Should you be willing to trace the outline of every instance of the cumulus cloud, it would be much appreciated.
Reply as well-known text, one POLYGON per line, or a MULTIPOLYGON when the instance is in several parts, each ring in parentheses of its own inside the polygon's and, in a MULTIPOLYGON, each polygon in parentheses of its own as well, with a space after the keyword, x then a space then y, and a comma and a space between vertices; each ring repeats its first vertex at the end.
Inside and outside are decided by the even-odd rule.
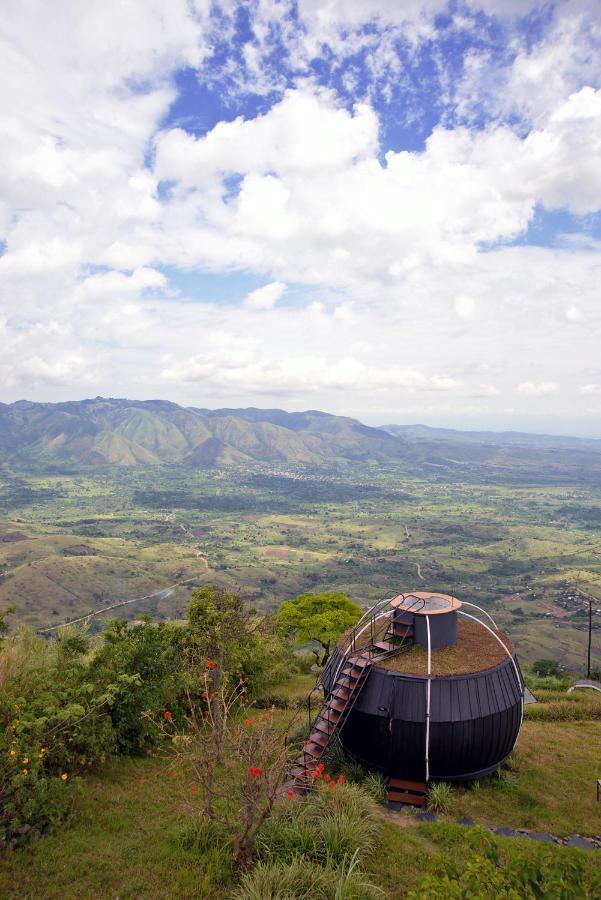
POLYGON ((556 6, 537 21, 542 37, 526 41, 518 23, 527 5, 509 0, 469 0, 444 19, 444 37, 474 40, 458 86, 443 59, 436 15, 450 8, 441 0, 413 0, 404 4, 372 0, 301 0, 298 6, 266 0, 248 6, 248 36, 236 37, 237 3, 180 2, 110 3, 95 13, 88 4, 21 4, 6 22, 1 50, 0 273, 2 279, 0 380, 6 399, 68 390, 156 395, 168 389, 176 399, 246 401, 271 396, 374 416, 378 410, 478 410, 515 404, 525 414, 536 415, 541 396, 570 411, 596 387, 601 318, 598 308, 599 245, 571 240, 547 247, 514 246, 542 210, 584 217, 601 209, 601 90, 593 47, 599 33, 586 0, 556 6), (440 116, 411 150, 385 141, 414 114, 411 81, 422 52, 432 52, 440 116), (224 97, 223 119, 207 129, 208 110, 170 117, 183 70, 224 97), (251 274, 257 290, 242 289, 225 304, 203 302, 172 278, 173 271, 212 277, 251 274), (504 50, 483 56, 481 36, 506 35, 504 50), (318 57, 339 73, 321 84, 311 64, 318 57), (245 106, 238 98, 256 88, 262 102, 245 106), (278 302, 289 289, 295 303, 278 302))
POLYGON ((558 386, 555 382, 545 381, 541 382, 531 381, 526 381, 519 384, 517 389, 519 393, 539 397, 545 396, 556 393, 558 386))
POLYGON ((287 289, 287 285, 281 282, 273 282, 254 290, 247 295, 244 301, 245 305, 250 308, 260 310, 272 309, 287 289))

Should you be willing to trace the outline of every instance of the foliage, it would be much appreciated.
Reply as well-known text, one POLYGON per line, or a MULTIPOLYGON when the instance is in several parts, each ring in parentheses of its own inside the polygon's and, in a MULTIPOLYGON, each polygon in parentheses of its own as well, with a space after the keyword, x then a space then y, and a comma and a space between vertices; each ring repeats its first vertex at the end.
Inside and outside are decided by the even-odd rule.
POLYGON ((428 790, 427 799, 427 808, 431 811, 442 814, 448 813, 451 808, 453 800, 453 790, 451 784, 440 781, 431 783, 428 790))
POLYGON ((260 859, 282 859, 291 861, 299 854, 314 862, 325 864, 329 861, 337 865, 357 854, 364 857, 373 846, 379 827, 374 801, 358 786, 323 782, 302 804, 293 799, 278 806, 271 819, 264 824, 257 838, 256 853, 260 859))
POLYGON ((533 673, 541 677, 555 677, 560 678, 562 674, 561 666, 556 660, 550 659, 539 659, 534 662, 531 667, 533 673))
POLYGON ((192 665, 203 667, 209 660, 215 663, 215 679, 222 671, 241 672, 249 679, 248 694, 256 696, 289 677, 294 664, 290 649, 282 639, 274 616, 259 616, 245 602, 241 594, 212 585, 205 585, 192 593, 187 611, 188 624, 187 637, 187 649, 192 665))
POLYGON ((87 660, 88 642, 85 633, 66 628, 50 646, 27 633, 6 640, 0 650, 0 679, 2 683, 0 698, 0 840, 10 843, 27 834, 36 832, 57 821, 67 812, 70 800, 67 785, 77 774, 88 771, 104 761, 114 748, 115 736, 109 712, 117 697, 139 683, 137 676, 119 674, 114 681, 102 684, 93 682, 87 660))
POLYGON ((362 609, 345 594, 340 592, 305 593, 282 603, 277 615, 278 623, 287 634, 291 635, 297 644, 304 644, 310 641, 317 642, 324 649, 321 657, 316 651, 315 655, 317 662, 324 666, 329 658, 332 646, 344 631, 354 625, 362 615, 362 609))
POLYGON ((351 859, 345 858, 341 866, 337 868, 330 865, 322 867, 301 857, 295 857, 289 862, 260 862, 253 871, 245 876, 234 896, 235 900, 368 900, 384 896, 384 892, 359 871, 356 853, 351 859))
POLYGON ((601 886, 600 872, 587 868, 582 854, 563 848, 527 844, 514 840, 501 841, 479 828, 466 830, 456 825, 437 823, 422 828, 431 837, 444 845, 446 851, 433 857, 416 889, 408 892, 409 900, 461 900, 466 897, 502 897, 508 900, 535 900, 542 898, 565 900, 596 897, 601 886))
POLYGON ((149 718, 141 716, 143 712, 169 709, 183 716, 186 687, 190 684, 190 676, 182 662, 182 655, 185 637, 184 629, 173 624, 145 622, 133 625, 125 621, 112 621, 103 635, 103 642, 93 658, 90 669, 92 677, 101 683, 109 683, 123 675, 140 677, 135 690, 121 691, 111 706, 110 714, 115 732, 115 750, 125 754, 142 752, 157 741, 159 734, 149 718))
POLYGON ((177 777, 187 806, 200 820, 213 822, 230 836, 233 863, 239 868, 247 868, 251 865, 254 845, 261 826, 269 818, 288 767, 291 750, 286 744, 285 736, 276 726, 273 712, 244 716, 243 708, 246 702, 245 678, 240 672, 236 681, 227 673, 219 672, 215 678, 216 663, 209 661, 204 679, 204 688, 197 699, 189 695, 189 709, 184 724, 178 727, 170 710, 165 711, 162 720, 155 724, 171 742, 172 773, 177 777))
POLYGON ((361 786, 364 791, 378 803, 384 803, 386 799, 386 786, 387 782, 385 777, 381 774, 377 772, 369 772, 361 783, 361 786))

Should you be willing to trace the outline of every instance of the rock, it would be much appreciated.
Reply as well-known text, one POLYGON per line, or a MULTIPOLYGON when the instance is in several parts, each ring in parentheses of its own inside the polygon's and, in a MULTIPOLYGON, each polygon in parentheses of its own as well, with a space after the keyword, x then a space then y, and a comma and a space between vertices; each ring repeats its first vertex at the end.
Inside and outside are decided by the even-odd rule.
POLYGON ((594 850, 595 846, 592 841, 583 837, 579 835, 573 835, 568 838, 566 842, 566 846, 579 848, 585 850, 594 850))
POLYGON ((457 820, 456 819, 457 824, 459 824, 465 826, 474 826, 475 824, 474 820, 469 817, 464 817, 457 820))
POLYGON ((525 836, 532 840, 553 843, 558 843, 558 840, 551 835, 543 832, 539 833, 534 832, 528 833, 525 836))
POLYGON ((508 827, 503 826, 493 830, 493 833, 500 836, 504 836, 511 837, 518 836, 518 834, 515 830, 508 827))
POLYGON ((421 821, 436 821, 437 817, 434 813, 425 811, 415 812, 415 818, 421 821))

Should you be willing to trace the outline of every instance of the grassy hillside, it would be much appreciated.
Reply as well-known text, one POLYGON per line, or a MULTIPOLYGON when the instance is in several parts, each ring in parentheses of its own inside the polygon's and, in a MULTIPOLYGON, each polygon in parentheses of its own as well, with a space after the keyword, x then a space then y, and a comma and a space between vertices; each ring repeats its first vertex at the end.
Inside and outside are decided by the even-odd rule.
POLYGON ((27 458, 49 463, 54 459, 86 465, 105 463, 126 466, 181 462, 194 466, 210 466, 252 461, 332 466, 338 460, 371 462, 402 459, 406 454, 404 442, 378 429, 365 427, 355 420, 316 412, 291 415, 282 411, 186 409, 164 401, 136 401, 97 398, 93 400, 53 404, 21 402, 10 405, 0 404, 0 450, 6 459, 27 458))
MULTIPOLYGON (((594 796, 594 776, 601 723, 597 721, 569 722, 538 722, 526 720, 510 768, 504 776, 485 779, 478 789, 454 789, 449 812, 434 824, 421 824, 410 811, 393 812, 378 807, 378 837, 365 857, 361 868, 388 898, 403 898, 412 889, 421 900, 434 896, 475 896, 466 889, 452 894, 442 883, 439 894, 419 886, 423 879, 440 871, 443 858, 451 862, 467 881, 469 869, 478 859, 495 859, 492 871, 510 873, 526 867, 534 874, 539 866, 568 875, 559 894, 547 880, 544 896, 580 900, 594 897, 601 882, 601 854, 543 845, 525 839, 496 837, 475 827, 463 827, 453 823, 459 815, 469 814, 480 827, 508 826, 565 835, 575 832, 591 836, 601 834, 601 818, 594 796)), ((0 896, 17 900, 28 898, 148 897, 152 898, 231 897, 238 879, 222 854, 195 845, 195 827, 189 808, 164 758, 149 757, 108 761, 99 774, 81 779, 70 824, 0 859, 0 896)), ((306 690, 306 676, 299 676, 280 688, 293 698, 306 690)), ((476 873, 481 891, 485 888, 486 868, 476 873)))

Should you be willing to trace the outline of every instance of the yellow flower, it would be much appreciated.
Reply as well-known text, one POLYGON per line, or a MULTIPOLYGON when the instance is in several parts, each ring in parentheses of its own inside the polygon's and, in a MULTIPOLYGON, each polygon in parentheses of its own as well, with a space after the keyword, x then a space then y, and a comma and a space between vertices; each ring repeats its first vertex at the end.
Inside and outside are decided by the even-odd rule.
POLYGON ((23 764, 27 764, 29 763, 29 759, 28 757, 24 757, 22 761, 23 761, 23 764))
POLYGON ((13 749, 14 750, 10 750, 10 755, 12 756, 16 756, 17 754, 17 752, 13 749))
POLYGON ((68 774, 66 773, 62 773, 60 776, 60 778, 64 781, 66 781, 68 778, 68 774))
POLYGON ((28 769, 26 768, 25 767, 22 771, 23 775, 26 776, 28 775, 28 769))

